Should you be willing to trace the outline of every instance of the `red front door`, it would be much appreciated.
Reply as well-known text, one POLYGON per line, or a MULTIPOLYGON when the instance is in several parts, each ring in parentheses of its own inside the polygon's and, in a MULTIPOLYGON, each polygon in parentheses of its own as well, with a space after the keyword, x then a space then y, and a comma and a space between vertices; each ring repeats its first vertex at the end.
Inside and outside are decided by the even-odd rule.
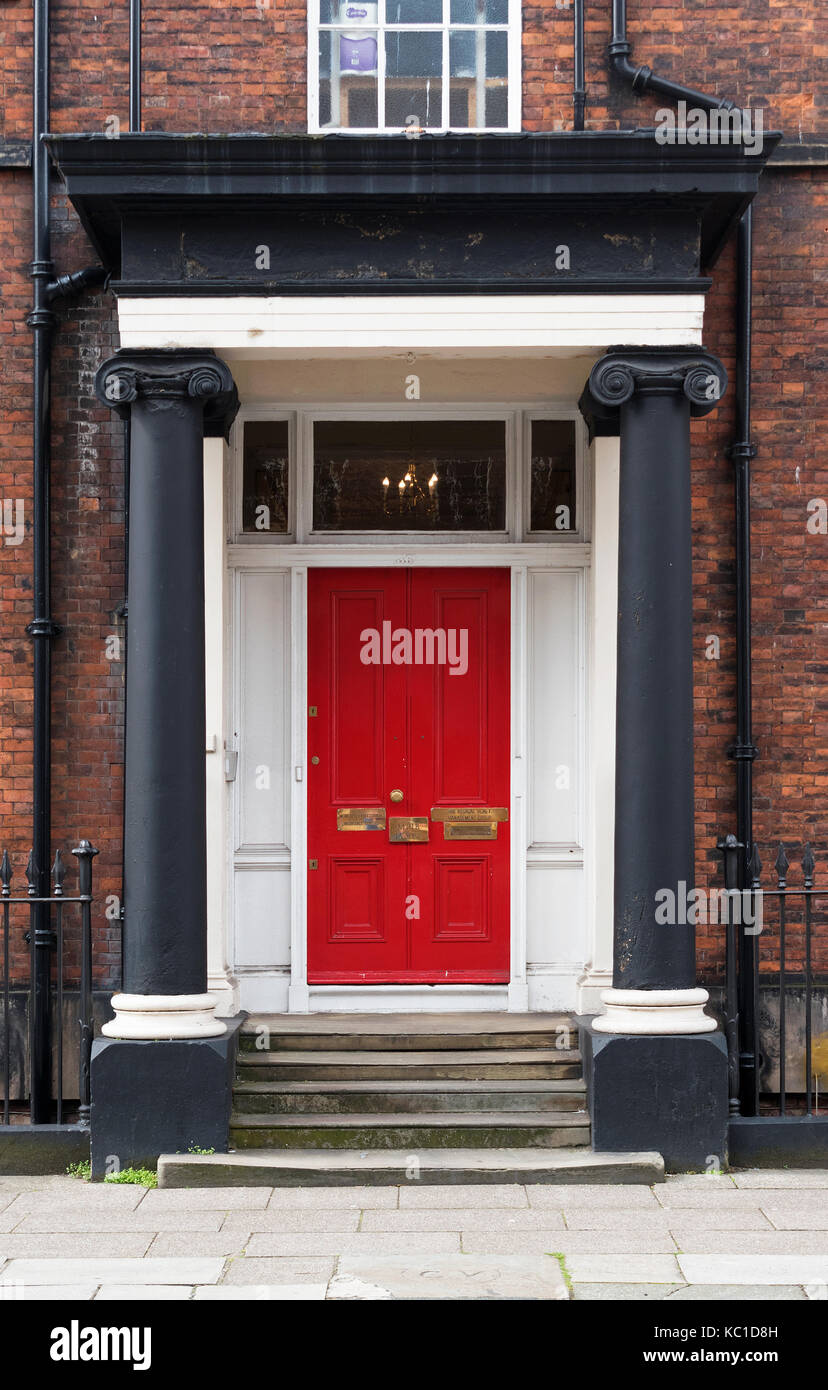
POLYGON ((310 982, 503 982, 509 979, 509 855, 510 639, 508 571, 480 569, 310 570, 308 608, 308 977, 310 982))

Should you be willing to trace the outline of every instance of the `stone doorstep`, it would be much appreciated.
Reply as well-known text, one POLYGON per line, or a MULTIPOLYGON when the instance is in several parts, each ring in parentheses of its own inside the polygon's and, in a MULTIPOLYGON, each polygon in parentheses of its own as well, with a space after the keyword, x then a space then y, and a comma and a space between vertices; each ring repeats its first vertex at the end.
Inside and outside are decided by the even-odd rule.
POLYGON ((587 1149, 427 1149, 414 1152, 377 1149, 359 1150, 248 1149, 238 1153, 207 1155, 166 1154, 158 1158, 159 1187, 260 1186, 342 1186, 462 1184, 591 1183, 650 1185, 664 1180, 664 1165, 659 1153, 596 1154, 587 1149))

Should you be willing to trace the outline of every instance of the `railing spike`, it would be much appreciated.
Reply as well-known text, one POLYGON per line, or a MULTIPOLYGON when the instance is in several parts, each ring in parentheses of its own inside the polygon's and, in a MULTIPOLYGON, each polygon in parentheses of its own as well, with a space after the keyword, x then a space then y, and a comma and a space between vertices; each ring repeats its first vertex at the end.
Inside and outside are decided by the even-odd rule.
POLYGON ((755 841, 751 847, 751 853, 748 862, 748 870, 752 887, 758 887, 759 885, 762 868, 762 863, 759 852, 757 843, 755 841))
POLYGON ((12 878, 12 869, 8 851, 4 849, 2 857, 0 861, 0 885, 2 885, 2 896, 6 897, 10 895, 10 886, 12 878))
POLYGON ((801 861, 805 883, 804 884, 805 888, 811 888, 813 884, 815 868, 815 862, 809 841, 805 846, 803 856, 801 861))
POLYGON ((785 886, 787 871, 789 867, 789 863, 784 846, 780 841, 775 863, 775 868, 778 879, 778 885, 781 889, 785 886))
POLYGON ((57 898, 63 895, 63 889, 62 887, 66 872, 66 866, 63 861, 61 850, 59 848, 56 852, 52 873, 52 877, 54 882, 54 894, 57 898))
POLYGON ((28 892, 29 896, 35 896, 37 887, 36 883, 37 871, 34 855, 34 851, 32 847, 29 854, 25 874, 28 884, 28 892))

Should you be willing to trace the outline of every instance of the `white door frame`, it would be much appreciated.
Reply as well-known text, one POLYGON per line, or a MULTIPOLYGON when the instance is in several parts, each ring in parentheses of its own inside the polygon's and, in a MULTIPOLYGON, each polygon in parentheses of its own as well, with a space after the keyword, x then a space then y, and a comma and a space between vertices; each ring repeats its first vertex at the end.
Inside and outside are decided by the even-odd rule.
POLYGON ((535 567, 562 569, 582 576, 589 563, 589 545, 530 545, 455 546, 430 547, 409 545, 403 554, 389 547, 314 547, 310 556, 283 551, 284 561, 277 565, 271 551, 268 565, 252 568, 290 569, 291 611, 291 898, 289 1011, 343 1010, 394 1011, 405 1008, 528 1010, 526 882, 527 869, 526 836, 528 673, 527 646, 527 560, 535 567), (510 926, 510 980, 508 985, 309 985, 307 979, 307 576, 309 568, 398 568, 402 563, 413 568, 506 568, 511 574, 510 926))

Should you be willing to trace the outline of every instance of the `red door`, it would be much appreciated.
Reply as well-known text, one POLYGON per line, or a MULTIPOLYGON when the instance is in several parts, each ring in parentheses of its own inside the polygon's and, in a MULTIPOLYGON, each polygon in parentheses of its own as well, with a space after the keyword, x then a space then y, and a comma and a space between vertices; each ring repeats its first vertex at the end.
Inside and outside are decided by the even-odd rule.
POLYGON ((310 982, 503 982, 509 979, 509 854, 510 640, 508 571, 480 569, 310 570, 308 612, 308 977, 310 982))

